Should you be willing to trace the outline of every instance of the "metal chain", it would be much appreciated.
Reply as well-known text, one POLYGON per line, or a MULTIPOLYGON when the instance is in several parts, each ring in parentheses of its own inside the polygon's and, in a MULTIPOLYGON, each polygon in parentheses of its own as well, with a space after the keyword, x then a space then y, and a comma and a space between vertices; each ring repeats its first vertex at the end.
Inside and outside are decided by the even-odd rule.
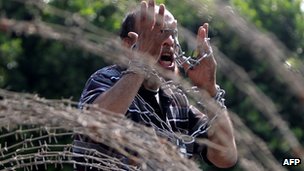
MULTIPOLYGON (((217 110, 213 118, 208 118, 207 122, 199 126, 196 131, 195 131, 190 135, 180 134, 180 131, 178 134, 173 131, 167 117, 166 118, 166 122, 164 121, 153 111, 152 114, 155 119, 159 122, 162 128, 159 127, 153 123, 149 117, 147 117, 143 114, 140 115, 143 121, 147 124, 151 125, 159 135, 167 137, 172 143, 174 143, 181 148, 180 150, 184 155, 187 153, 186 146, 190 144, 194 143, 196 137, 205 133, 211 128, 212 124, 216 119, 220 113, 217 110)), ((210 56, 213 52, 210 46, 209 47, 208 53, 204 53, 204 55, 198 59, 192 56, 185 57, 177 38, 177 30, 163 30, 166 31, 171 31, 173 36, 176 47, 175 48, 175 53, 176 57, 175 60, 179 68, 179 69, 183 69, 183 66, 186 62, 189 66, 185 71, 187 74, 187 70, 191 69, 198 65, 201 61, 203 59, 210 56)), ((157 76, 161 82, 161 87, 164 91, 167 90, 172 93, 167 94, 178 104, 179 102, 174 98, 174 93, 180 93, 185 95, 182 90, 183 89, 181 85, 177 85, 172 81, 167 81, 161 77, 154 71, 153 75, 157 76)), ((222 109, 226 109, 224 102, 224 97, 225 91, 221 89, 217 85, 217 93, 214 98, 218 103, 222 109)), ((185 91, 195 93, 199 92, 198 87, 191 87, 190 89, 186 89, 185 91)), ((140 95, 137 95, 138 99, 144 104, 148 106, 153 109, 148 103, 144 101, 140 95)), ((201 100, 196 103, 205 108, 205 107, 201 100)), ((207 41, 211 40, 208 37, 206 40, 207 41)))

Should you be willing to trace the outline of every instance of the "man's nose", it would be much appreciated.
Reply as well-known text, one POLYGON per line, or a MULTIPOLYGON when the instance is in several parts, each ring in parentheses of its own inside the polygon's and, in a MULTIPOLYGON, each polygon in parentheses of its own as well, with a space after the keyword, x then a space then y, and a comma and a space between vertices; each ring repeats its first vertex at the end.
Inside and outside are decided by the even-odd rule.
POLYGON ((169 46, 173 46, 174 44, 174 39, 172 35, 170 35, 163 43, 163 45, 169 46))

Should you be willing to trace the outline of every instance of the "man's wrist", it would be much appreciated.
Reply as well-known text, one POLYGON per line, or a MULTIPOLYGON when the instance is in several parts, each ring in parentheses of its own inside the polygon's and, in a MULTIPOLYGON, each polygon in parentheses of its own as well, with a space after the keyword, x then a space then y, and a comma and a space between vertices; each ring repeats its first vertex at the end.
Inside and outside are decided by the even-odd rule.
MULTIPOLYGON (((225 91, 226 90, 221 89, 219 85, 215 85, 215 90, 211 90, 213 91, 211 92, 210 93, 211 89, 206 90, 205 88, 205 91, 209 93, 210 97, 212 97, 216 102, 222 109, 226 109, 225 102, 225 97, 224 99, 225 91), (216 92, 213 92, 214 91, 216 92)), ((197 103, 200 105, 204 108, 206 107, 205 104, 207 103, 202 99, 197 103)), ((199 90, 199 88, 198 90, 196 86, 196 90, 200 91, 199 90)))

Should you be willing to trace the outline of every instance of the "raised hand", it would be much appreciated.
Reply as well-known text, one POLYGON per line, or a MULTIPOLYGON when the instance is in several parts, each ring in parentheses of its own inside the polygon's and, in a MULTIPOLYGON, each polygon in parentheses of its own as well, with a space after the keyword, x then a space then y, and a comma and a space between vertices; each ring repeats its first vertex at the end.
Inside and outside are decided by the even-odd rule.
MULTIPOLYGON (((187 69, 187 74, 193 83, 193 84, 199 88, 204 89, 209 92, 210 95, 213 96, 216 94, 216 68, 217 64, 215 59, 212 53, 212 49, 209 42, 208 33, 208 27, 209 27, 208 23, 206 23, 202 25, 204 26, 200 26, 198 30, 197 37, 197 49, 198 59, 202 58, 204 59, 201 59, 199 64, 192 68, 188 70, 187 69)), ((184 66, 186 70, 189 66, 188 65, 184 65, 184 66)))
POLYGON ((159 57, 159 56, 163 42, 170 36, 170 32, 163 32, 161 31, 164 26, 165 5, 161 4, 157 13, 155 11, 155 1, 153 0, 149 0, 148 5, 146 1, 142 1, 141 3, 139 15, 137 15, 137 22, 138 37, 136 45, 136 48, 141 52, 150 54, 155 62, 156 63, 159 57))

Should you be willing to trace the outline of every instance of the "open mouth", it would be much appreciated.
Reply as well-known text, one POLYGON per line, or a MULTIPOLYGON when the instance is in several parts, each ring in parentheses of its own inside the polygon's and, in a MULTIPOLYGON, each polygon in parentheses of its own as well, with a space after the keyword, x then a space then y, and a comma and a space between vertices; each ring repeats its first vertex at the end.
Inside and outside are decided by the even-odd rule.
POLYGON ((174 67, 174 58, 172 53, 162 53, 158 62, 161 66, 167 69, 173 69, 174 67))

